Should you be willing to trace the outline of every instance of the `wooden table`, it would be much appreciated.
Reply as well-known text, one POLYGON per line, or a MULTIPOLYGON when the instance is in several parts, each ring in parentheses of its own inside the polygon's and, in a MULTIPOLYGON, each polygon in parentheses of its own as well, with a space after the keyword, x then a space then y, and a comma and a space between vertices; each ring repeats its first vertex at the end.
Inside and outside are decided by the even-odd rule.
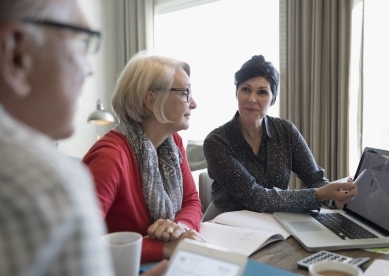
MULTIPOLYGON (((315 253, 306 251, 293 237, 289 237, 287 240, 274 242, 264 247, 260 250, 251 256, 250 259, 273 266, 286 270, 294 272, 298 274, 304 275, 308 275, 308 271, 297 266, 297 262, 301 259, 315 253)), ((370 257, 370 261, 362 266, 363 271, 376 259, 382 259, 389 260, 389 255, 374 253, 368 251, 355 249, 357 250, 343 250, 335 251, 333 252, 354 258, 363 257, 370 257)))

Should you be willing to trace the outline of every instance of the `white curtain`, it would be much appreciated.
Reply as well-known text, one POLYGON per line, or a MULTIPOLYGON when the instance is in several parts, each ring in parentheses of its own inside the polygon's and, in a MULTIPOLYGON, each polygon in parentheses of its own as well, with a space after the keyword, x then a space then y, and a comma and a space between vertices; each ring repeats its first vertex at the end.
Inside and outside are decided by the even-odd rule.
POLYGON ((123 69, 128 60, 136 53, 142 50, 153 51, 153 45, 154 5, 154 0, 118 0, 117 11, 117 25, 119 45, 118 53, 119 67, 119 72, 123 69))

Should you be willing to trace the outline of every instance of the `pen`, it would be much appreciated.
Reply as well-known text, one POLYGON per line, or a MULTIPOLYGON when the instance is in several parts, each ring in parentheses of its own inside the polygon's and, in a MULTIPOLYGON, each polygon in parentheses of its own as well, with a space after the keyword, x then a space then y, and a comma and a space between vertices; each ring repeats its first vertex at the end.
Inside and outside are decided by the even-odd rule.
MULTIPOLYGON (((364 169, 358 176, 354 181, 357 185, 358 182, 362 177, 365 173, 366 171, 366 169, 364 169)), ((348 190, 344 190, 340 189, 340 192, 342 192, 346 194, 350 191, 348 190)))
POLYGON ((364 169, 354 181, 355 183, 359 183, 358 182, 362 177, 365 173, 367 169, 364 169))

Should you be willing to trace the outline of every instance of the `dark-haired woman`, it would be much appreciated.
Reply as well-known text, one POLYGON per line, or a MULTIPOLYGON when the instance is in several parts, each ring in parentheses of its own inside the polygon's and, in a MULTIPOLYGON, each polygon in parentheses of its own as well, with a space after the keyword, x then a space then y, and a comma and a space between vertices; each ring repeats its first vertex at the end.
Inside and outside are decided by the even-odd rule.
POLYGON ((330 182, 324 176, 324 170, 317 165, 309 148, 301 134, 291 121, 273 117, 267 115, 269 108, 274 105, 278 92, 279 74, 271 62, 266 61, 263 55, 251 57, 235 74, 236 96, 238 103, 238 110, 230 121, 212 131, 206 138, 204 142, 204 152, 208 165, 208 173, 213 180, 212 193, 213 201, 220 210, 225 212, 245 209, 260 212, 293 211, 304 211, 321 208, 322 202, 331 208, 342 208, 345 203, 356 195, 358 189, 352 180, 330 182), (303 190, 288 190, 290 175, 293 170, 303 183, 303 190))

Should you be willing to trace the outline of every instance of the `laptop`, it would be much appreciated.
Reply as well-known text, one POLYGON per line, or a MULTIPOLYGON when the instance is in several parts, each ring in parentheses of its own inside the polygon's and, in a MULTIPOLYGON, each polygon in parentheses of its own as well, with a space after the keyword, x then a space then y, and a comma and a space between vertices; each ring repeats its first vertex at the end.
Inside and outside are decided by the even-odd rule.
POLYGON ((361 173, 361 178, 357 180, 358 190, 358 195, 350 201, 344 206, 343 210, 336 210, 322 209, 318 212, 274 212, 273 215, 292 235, 307 251, 312 252, 323 250, 337 250, 363 248, 385 247, 389 247, 389 151, 367 147, 364 150, 355 175, 354 182, 361 173), (331 225, 335 221, 335 225, 331 225))

